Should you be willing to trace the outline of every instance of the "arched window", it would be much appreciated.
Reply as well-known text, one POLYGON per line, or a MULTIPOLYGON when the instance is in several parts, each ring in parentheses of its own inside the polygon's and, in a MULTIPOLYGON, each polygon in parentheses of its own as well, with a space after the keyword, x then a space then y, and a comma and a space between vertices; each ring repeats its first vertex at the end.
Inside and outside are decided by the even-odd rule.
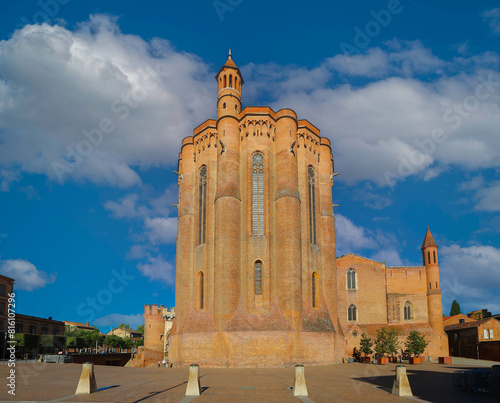
POLYGON ((356 273, 354 269, 352 268, 350 268, 347 272, 347 289, 349 290, 353 290, 357 289, 356 280, 356 273))
POLYGON ((351 304, 348 309, 348 321, 357 321, 357 309, 355 305, 353 304, 351 304))
POLYGON ((431 262, 430 251, 428 251, 428 262, 430 265, 431 262))
POLYGON ((232 87, 232 75, 229 75, 229 87, 232 87))
POLYGON ((207 168, 204 164, 200 169, 199 174, 199 195, 198 230, 198 244, 204 244, 206 240, 206 212, 207 174, 207 168))
POLYGON ((198 277, 197 281, 198 285, 197 295, 198 299, 198 308, 200 309, 204 309, 204 273, 200 271, 197 276, 198 277))
POLYGON ((252 202, 253 236, 264 236, 264 176, 263 155, 259 153, 255 153, 252 158, 252 202))
POLYGON ((237 90, 238 89, 237 84, 237 77, 235 76, 234 84, 234 88, 237 90))
POLYGON ((436 263, 436 251, 433 251, 434 263, 436 263))
POLYGON ((309 201, 309 213, 310 235, 310 243, 315 245, 317 244, 316 231, 316 209, 315 186, 315 173, 313 167, 309 165, 308 170, 308 179, 309 201))
POLYGON ((262 262, 258 261, 255 264, 255 295, 262 295, 262 262))
POLYGON ((411 302, 412 301, 406 301, 404 308, 404 320, 412 320, 413 318, 413 306, 411 302))
POLYGON ((226 109, 226 103, 223 103, 223 105, 222 109, 226 109))
POLYGON ((224 76, 224 88, 228 87, 227 86, 227 79, 225 74, 224 76))
POLYGON ((319 276, 317 272, 313 272, 312 277, 312 286, 311 291, 312 295, 312 305, 313 309, 318 307, 319 281, 319 276))

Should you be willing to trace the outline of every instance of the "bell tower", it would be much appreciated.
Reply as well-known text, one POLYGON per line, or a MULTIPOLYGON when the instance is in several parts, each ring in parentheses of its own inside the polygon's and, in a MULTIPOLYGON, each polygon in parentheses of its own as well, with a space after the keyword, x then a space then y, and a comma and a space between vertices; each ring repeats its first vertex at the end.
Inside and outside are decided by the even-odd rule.
POLYGON ((422 251, 423 264, 426 268, 427 288, 427 294, 428 316, 429 324, 441 341, 441 351, 435 351, 434 355, 438 354, 440 356, 447 355, 448 346, 447 339, 444 330, 442 304, 442 295, 440 285, 438 253, 438 246, 431 233, 428 226, 426 233, 421 249, 422 251))
POLYGON ((218 83, 218 94, 217 105, 218 117, 219 119, 226 116, 238 117, 241 110, 241 94, 242 86, 244 82, 240 71, 232 59, 231 50, 229 50, 228 59, 216 75, 216 79, 218 83))

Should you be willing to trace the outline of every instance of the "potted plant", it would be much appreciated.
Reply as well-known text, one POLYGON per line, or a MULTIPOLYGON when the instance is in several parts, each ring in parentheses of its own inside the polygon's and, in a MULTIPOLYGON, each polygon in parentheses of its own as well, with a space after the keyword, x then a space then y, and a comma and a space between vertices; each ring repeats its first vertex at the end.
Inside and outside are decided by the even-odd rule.
POLYGON ((377 330, 377 336, 375 340, 375 352, 379 355, 378 362, 380 364, 389 364, 389 359, 386 355, 394 355, 397 351, 397 342, 398 330, 394 328, 387 328, 383 327, 377 330))
POLYGON ((420 354, 423 354, 424 351, 429 342, 426 341, 424 335, 423 335, 417 331, 411 331, 407 338, 405 344, 407 353, 410 354, 410 364, 421 364, 421 359, 420 354))
POLYGON ((373 339, 369 338, 364 332, 361 336, 359 352, 365 355, 363 356, 365 357, 361 357, 361 362, 366 363, 366 362, 370 363, 370 356, 373 352, 372 348, 373 344, 373 339))

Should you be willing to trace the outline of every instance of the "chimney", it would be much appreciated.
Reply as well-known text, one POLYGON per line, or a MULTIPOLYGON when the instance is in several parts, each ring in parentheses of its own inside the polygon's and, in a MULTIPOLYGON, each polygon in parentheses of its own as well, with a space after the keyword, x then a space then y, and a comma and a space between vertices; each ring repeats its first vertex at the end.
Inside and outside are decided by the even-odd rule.
POLYGON ((49 320, 52 320, 52 317, 48 317, 49 320))
POLYGON ((86 322, 86 326, 89 326, 89 322, 87 320, 86 322))

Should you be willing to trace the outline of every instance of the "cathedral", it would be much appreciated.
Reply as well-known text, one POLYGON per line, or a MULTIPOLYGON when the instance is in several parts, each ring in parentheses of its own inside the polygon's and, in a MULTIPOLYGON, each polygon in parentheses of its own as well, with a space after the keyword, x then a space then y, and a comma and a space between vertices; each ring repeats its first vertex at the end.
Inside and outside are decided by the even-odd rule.
MULTIPOLYGON (((426 355, 435 357, 448 355, 448 343, 443 327, 437 246, 428 229, 422 247, 424 266, 408 267, 386 267, 385 263, 350 254, 336 258, 335 221, 332 203, 332 188, 335 175, 331 144, 311 122, 298 119, 294 110, 282 109, 276 112, 266 106, 242 106, 243 76, 230 55, 218 73, 217 119, 209 119, 194 129, 194 133, 182 141, 177 173, 179 186, 175 316, 168 340, 168 360, 175 366, 185 366, 194 363, 207 367, 274 367, 298 364, 321 365, 336 363, 351 355, 363 332, 374 338, 377 329, 383 326, 394 326, 400 330, 400 339, 404 340, 411 330, 419 330, 430 342, 426 355)), ((144 328, 148 338, 148 322, 144 328)))

